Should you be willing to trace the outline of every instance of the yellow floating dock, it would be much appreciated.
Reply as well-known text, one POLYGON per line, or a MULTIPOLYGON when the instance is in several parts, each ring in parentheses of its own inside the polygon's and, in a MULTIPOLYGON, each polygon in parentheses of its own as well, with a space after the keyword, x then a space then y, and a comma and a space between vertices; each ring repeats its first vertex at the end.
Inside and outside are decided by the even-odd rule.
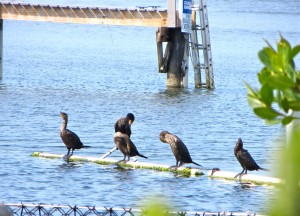
MULTIPOLYGON (((235 177, 237 173, 235 172, 217 170, 208 170, 207 177, 214 178, 239 181, 244 183, 247 182, 260 185, 277 185, 282 183, 282 180, 272 177, 251 174, 243 175, 240 179, 235 177)), ((160 171, 175 172, 180 175, 187 176, 198 176, 205 175, 202 169, 189 168, 185 167, 181 167, 174 171, 169 165, 157 164, 146 162, 130 161, 126 163, 118 163, 119 166, 140 169, 148 169, 160 171)), ((117 160, 107 158, 93 157, 81 156, 73 155, 69 161, 72 162, 81 161, 86 162, 90 162, 99 164, 104 165, 116 164, 117 160)), ((62 159, 64 155, 58 154, 38 152, 35 152, 30 155, 34 157, 39 157, 53 159, 62 159)))

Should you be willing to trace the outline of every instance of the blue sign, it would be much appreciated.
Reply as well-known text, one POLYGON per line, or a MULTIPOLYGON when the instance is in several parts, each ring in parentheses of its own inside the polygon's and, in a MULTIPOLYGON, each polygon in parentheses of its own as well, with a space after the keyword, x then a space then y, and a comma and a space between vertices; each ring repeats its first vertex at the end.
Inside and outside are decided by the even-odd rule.
POLYGON ((191 14, 192 10, 191 11, 192 4, 192 0, 183 0, 183 13, 187 14, 191 14))

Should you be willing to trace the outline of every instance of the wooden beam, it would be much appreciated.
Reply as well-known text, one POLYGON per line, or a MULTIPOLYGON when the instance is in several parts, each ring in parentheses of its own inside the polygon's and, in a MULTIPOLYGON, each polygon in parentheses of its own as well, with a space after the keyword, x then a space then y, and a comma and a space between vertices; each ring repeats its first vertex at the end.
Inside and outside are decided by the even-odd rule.
POLYGON ((19 3, 0 3, 0 7, 2 8, 2 15, 3 19, 25 20, 34 21, 64 22, 67 23, 94 24, 119 25, 146 26, 167 27, 168 23, 168 11, 165 9, 151 8, 153 7, 145 8, 122 8, 80 7, 76 7, 53 5, 35 5, 19 3))

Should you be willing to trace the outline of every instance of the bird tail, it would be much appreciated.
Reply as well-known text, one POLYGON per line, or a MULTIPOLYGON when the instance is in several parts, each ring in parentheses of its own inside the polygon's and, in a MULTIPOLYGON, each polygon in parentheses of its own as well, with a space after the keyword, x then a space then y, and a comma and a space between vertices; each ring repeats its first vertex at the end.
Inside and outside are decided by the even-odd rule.
POLYGON ((142 157, 147 159, 149 157, 143 156, 145 155, 138 154, 138 156, 142 157))
POLYGON ((202 166, 201 167, 203 166, 195 162, 191 162, 194 164, 198 166, 202 166))
POLYGON ((270 169, 260 168, 262 167, 260 167, 259 169, 264 171, 268 171, 269 173, 270 169))

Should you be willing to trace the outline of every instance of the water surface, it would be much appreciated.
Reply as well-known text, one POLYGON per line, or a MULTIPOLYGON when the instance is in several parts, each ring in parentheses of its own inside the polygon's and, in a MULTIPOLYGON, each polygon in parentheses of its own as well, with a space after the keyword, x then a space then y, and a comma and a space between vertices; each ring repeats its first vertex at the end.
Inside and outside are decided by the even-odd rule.
MULTIPOLYGON (((300 7, 297 1, 226 1, 216 0, 208 2, 208 7, 216 89, 212 91, 193 88, 193 73, 190 68, 188 89, 172 90, 166 88, 166 74, 159 74, 157 70, 155 36, 155 28, 64 24, 4 20, 4 40, 3 79, 0 86, 0 156, 1 170, 0 195, 1 201, 17 203, 21 202, 50 203, 123 207, 140 207, 146 198, 155 195, 166 196, 175 209, 185 211, 245 211, 266 212, 267 203, 274 192, 274 187, 258 186, 243 189, 237 182, 208 179, 206 176, 186 178, 169 173, 145 170, 120 170, 113 166, 103 166, 87 163, 68 165, 61 160, 36 158, 30 156, 31 152, 39 151, 63 154, 67 152, 59 137, 59 128, 61 123, 60 110, 69 113, 69 128, 79 135, 84 144, 92 146, 92 148, 75 151, 75 155, 100 156, 113 147, 113 126, 116 120, 130 112, 135 114, 136 120, 132 126, 132 139, 141 153, 149 157, 148 162, 175 165, 175 160, 168 145, 161 143, 158 137, 161 130, 168 130, 177 135, 186 143, 194 160, 206 167, 218 167, 224 170, 240 172, 241 168, 233 154, 233 148, 237 139, 241 136, 245 146, 261 166, 269 168, 274 160, 274 155, 280 148, 274 143, 284 130, 279 126, 268 127, 254 115, 246 100, 247 93, 244 80, 254 86, 258 86, 256 75, 262 66, 257 57, 257 52, 265 45, 264 38, 272 44, 279 40, 279 31, 294 45, 300 44, 299 13, 300 7)), ((147 2, 125 1, 111 1, 103 5, 124 7, 151 4, 147 2)), ((122 159, 121 152, 114 152, 111 157, 115 159, 122 159)), ((102 6, 100 1, 89 1, 89 6, 102 6)), ((77 5, 74 1, 58 1, 64 4, 77 5)), ((165 1, 154 1, 159 5, 165 6, 165 1)), ((78 5, 85 5, 86 1, 78 1, 78 5)), ((30 1, 37 3, 50 3, 46 1, 30 1)), ((255 172, 261 176, 268 173, 255 172)))

